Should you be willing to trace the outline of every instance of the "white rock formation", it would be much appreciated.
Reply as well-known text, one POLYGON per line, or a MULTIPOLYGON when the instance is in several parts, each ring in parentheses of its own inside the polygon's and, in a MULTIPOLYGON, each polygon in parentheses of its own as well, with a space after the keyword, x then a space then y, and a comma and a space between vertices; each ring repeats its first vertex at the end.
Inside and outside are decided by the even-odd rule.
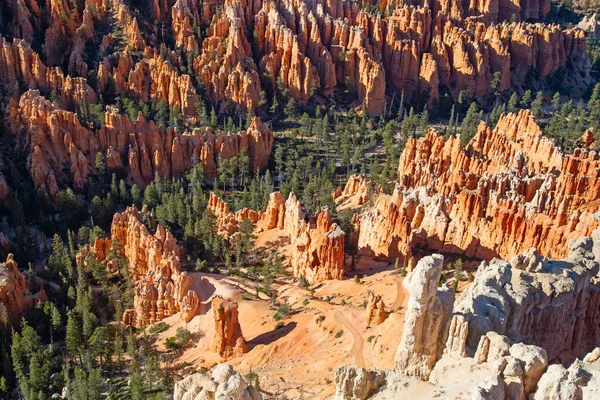
POLYGON ((432 255, 421 259, 413 271, 408 274, 403 283, 410 295, 408 302, 402 338, 395 357, 395 369, 409 376, 415 376, 427 381, 436 361, 441 357, 446 339, 447 329, 452 310, 453 300, 453 293, 446 287, 438 288, 438 283, 440 279, 443 266, 443 257, 439 255, 432 255))
POLYGON ((220 364, 215 367, 211 376, 207 374, 197 373, 189 376, 182 380, 175 383, 174 389, 173 400, 220 400, 224 399, 231 400, 262 400, 262 396, 257 389, 245 382, 241 375, 234 371, 230 365, 226 364, 220 364))

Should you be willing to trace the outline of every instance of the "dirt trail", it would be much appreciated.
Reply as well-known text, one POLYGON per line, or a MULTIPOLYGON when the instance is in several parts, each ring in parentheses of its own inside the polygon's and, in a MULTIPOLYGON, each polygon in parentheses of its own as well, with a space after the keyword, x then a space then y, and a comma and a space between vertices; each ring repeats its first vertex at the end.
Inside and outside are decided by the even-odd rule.
POLYGON ((342 311, 339 311, 334 314, 336 320, 345 326, 348 331, 353 335, 354 341, 351 351, 355 361, 355 364, 362 367, 366 369, 366 366, 364 358, 363 347, 364 341, 362 337, 358 331, 351 322, 347 318, 342 311))

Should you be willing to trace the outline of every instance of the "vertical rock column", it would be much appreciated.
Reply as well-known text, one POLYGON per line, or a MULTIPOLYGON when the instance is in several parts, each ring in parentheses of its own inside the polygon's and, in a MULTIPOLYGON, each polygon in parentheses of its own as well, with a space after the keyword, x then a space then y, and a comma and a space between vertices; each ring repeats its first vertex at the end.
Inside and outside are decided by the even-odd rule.
POLYGON ((435 254, 421 259, 415 268, 404 281, 404 285, 410 294, 401 342, 397 350, 395 358, 395 369, 409 376, 415 376, 427 381, 436 362, 441 356, 446 339, 448 322, 451 316, 454 298, 453 293, 446 287, 438 288, 438 283, 440 279, 443 266, 443 256, 435 254))

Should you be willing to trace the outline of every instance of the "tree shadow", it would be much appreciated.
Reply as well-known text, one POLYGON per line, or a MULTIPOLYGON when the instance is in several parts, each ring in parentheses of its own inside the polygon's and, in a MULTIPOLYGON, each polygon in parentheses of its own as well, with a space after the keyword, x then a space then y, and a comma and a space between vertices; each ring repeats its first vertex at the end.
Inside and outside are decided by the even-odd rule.
POLYGON ((250 340, 247 344, 249 345, 250 350, 259 345, 267 345, 272 343, 284 337, 297 327, 297 322, 290 322, 280 328, 277 328, 273 330, 259 335, 250 340))

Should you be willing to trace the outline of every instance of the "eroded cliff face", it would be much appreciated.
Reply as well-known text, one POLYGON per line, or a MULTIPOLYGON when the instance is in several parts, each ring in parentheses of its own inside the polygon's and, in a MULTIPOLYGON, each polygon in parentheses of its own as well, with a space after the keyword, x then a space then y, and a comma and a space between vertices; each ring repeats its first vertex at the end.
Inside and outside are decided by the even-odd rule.
POLYGON ((371 2, 281 0, 236 0, 200 2, 196 0, 177 0, 168 5, 165 0, 150 2, 147 12, 156 20, 170 25, 179 54, 163 45, 150 46, 162 32, 139 23, 140 15, 121 0, 87 0, 77 7, 65 1, 52 1, 43 8, 35 2, 19 0, 8 5, 11 11, 3 25, 14 39, 10 44, 2 39, 0 78, 18 96, 27 88, 60 93, 62 106, 73 112, 84 96, 91 103, 108 90, 146 102, 166 101, 170 107, 178 107, 185 116, 194 118, 201 88, 216 109, 242 112, 260 109, 275 93, 283 91, 302 103, 316 95, 329 96, 336 87, 350 88, 357 96, 356 104, 364 104, 371 115, 382 115, 386 106, 385 92, 388 87, 420 101, 431 103, 447 90, 455 99, 463 88, 473 98, 524 84, 526 79, 546 78, 561 68, 572 70, 577 78, 569 81, 575 86, 586 79, 590 68, 583 31, 574 29, 561 30, 558 26, 532 23, 548 15, 550 0, 474 1, 463 4, 456 1, 417 2, 415 6, 396 1, 379 1, 379 8, 386 15, 365 11, 371 2), (43 54, 37 55, 27 44, 41 39, 43 54), (113 21, 123 33, 105 30, 106 20, 113 21), (499 74, 499 87, 491 88, 493 74, 499 74), (90 54, 90 44, 99 44, 98 54, 90 54))
POLYGON ((595 397, 600 390, 600 340, 598 334, 599 287, 598 282, 599 263, 595 249, 598 245, 598 238, 585 237, 569 242, 569 256, 561 260, 551 260, 540 256, 534 248, 516 256, 509 262, 498 259, 482 263, 472 284, 453 302, 452 290, 445 285, 439 288, 437 284, 442 270, 442 255, 424 256, 403 282, 410 294, 401 341, 396 354, 395 371, 367 371, 360 367, 341 365, 335 373, 336 399, 349 397, 382 399, 413 395, 431 397, 441 392, 452 398, 493 399, 578 399, 595 397), (430 381, 426 387, 412 377, 430 381))
POLYGON ((216 231, 224 237, 229 237, 237 231, 241 222, 246 218, 250 219, 253 223, 260 223, 260 229, 276 229, 282 231, 288 236, 292 246, 290 257, 290 262, 293 268, 294 276, 298 278, 302 276, 310 282, 317 282, 334 279, 342 279, 345 271, 345 258, 344 254, 345 232, 332 220, 330 211, 325 209, 307 220, 300 203, 292 192, 285 203, 280 192, 275 192, 270 195, 270 199, 265 212, 243 209, 233 213, 225 202, 211 192, 208 209, 217 219, 216 231))
POLYGON ((536 345, 546 349, 549 361, 566 363, 584 355, 600 344, 598 337, 599 324, 595 317, 599 313, 600 288, 597 284, 598 264, 593 255, 593 241, 590 237, 569 242, 569 256, 562 260, 549 260, 539 255, 534 249, 513 258, 510 262, 497 260, 482 264, 479 268, 473 284, 467 290, 454 309, 456 313, 465 316, 468 326, 467 347, 476 348, 482 336, 490 330, 506 336, 512 341, 536 345))
POLYGON ((82 189, 87 178, 95 169, 95 158, 98 151, 104 156, 109 172, 124 172, 131 183, 144 187, 157 175, 164 178, 178 178, 197 163, 201 163, 205 174, 208 178, 216 176, 219 160, 238 156, 246 148, 252 170, 265 168, 273 145, 273 136, 259 119, 254 117, 248 130, 240 133, 228 134, 207 128, 181 133, 171 128, 165 129, 145 120, 140 115, 136 121, 130 121, 126 115, 120 114, 113 108, 107 108, 104 126, 96 131, 82 126, 76 114, 59 108, 41 95, 38 90, 30 90, 23 94, 18 103, 12 100, 9 111, 11 124, 16 132, 25 129, 31 150, 28 160, 28 167, 35 186, 54 196, 62 184, 71 184, 82 189))
POLYGON ((199 306, 199 299, 198 294, 190 288, 194 280, 185 273, 180 271, 180 251, 175 239, 170 232, 159 225, 155 234, 150 234, 142 221, 142 214, 134 206, 128 208, 125 212, 115 214, 111 228, 112 240, 118 243, 120 255, 128 260, 130 277, 135 288, 134 309, 125 310, 123 317, 125 323, 139 328, 161 320, 176 313, 180 312, 183 320, 187 322, 194 317, 199 306))
POLYGON ((28 273, 22 273, 20 272, 12 254, 8 254, 5 262, 0 263, 0 323, 4 325, 13 324, 19 324, 22 317, 26 316, 29 308, 33 308, 39 302, 47 300, 47 297, 40 279, 28 273))
POLYGON ((375 205, 361 214, 358 244, 360 252, 390 259, 408 257, 416 247, 457 253, 484 259, 496 257, 510 258, 532 247, 538 248, 540 254, 561 257, 568 255, 568 239, 590 236, 600 223, 593 213, 600 196, 599 158, 595 152, 578 148, 572 155, 563 154, 549 139, 544 137, 529 111, 524 110, 516 114, 503 115, 494 131, 482 122, 472 141, 463 149, 458 136, 446 139, 431 131, 422 139, 409 139, 401 157, 398 174, 400 182, 391 196, 381 195, 376 198, 375 205))
POLYGON ((247 351, 247 347, 241 329, 238 318, 238 305, 233 301, 217 297, 213 297, 211 306, 215 322, 215 334, 212 346, 214 351, 218 353, 222 358, 227 359, 240 356, 247 351))

